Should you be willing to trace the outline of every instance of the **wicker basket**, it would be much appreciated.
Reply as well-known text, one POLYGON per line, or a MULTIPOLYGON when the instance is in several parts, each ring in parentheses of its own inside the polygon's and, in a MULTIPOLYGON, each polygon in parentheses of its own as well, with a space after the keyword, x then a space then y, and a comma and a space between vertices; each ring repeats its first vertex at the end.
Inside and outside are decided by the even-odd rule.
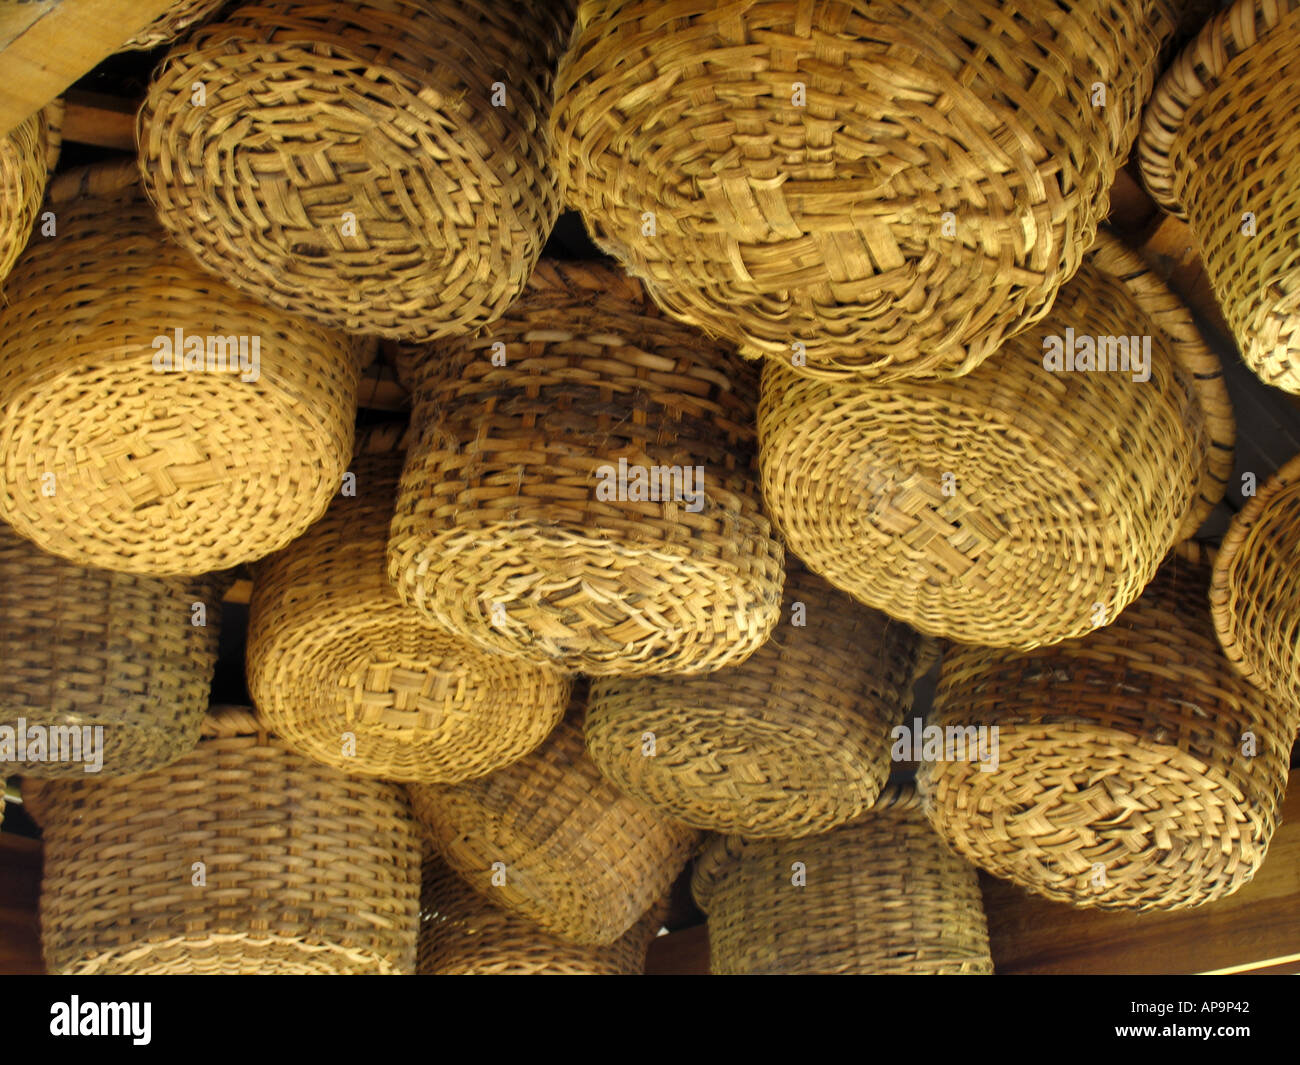
POLYGON ((269 737, 250 710, 226 707, 209 714, 198 749, 166 769, 109 782, 70 780, 23 787, 43 828, 45 851, 41 909, 44 954, 50 971, 57 974, 408 974, 414 971, 418 928, 420 841, 399 784, 354 780, 303 759, 269 737))
POLYGON ((693 827, 752 837, 797 837, 826 831, 857 817, 872 805, 890 772, 890 730, 908 710, 921 639, 908 628, 858 604, 799 567, 788 571, 781 622, 774 636, 743 664, 698 677, 609 678, 594 683, 586 723, 586 746, 601 772, 624 792, 693 827))
POLYGON ((553 668, 484 651, 428 622, 400 602, 386 575, 386 543, 403 455, 400 427, 373 431, 362 440, 352 464, 356 495, 338 497, 322 519, 291 545, 257 566, 250 612, 248 667, 250 693, 269 726, 287 745, 312 758, 352 773, 392 779, 451 783, 483 775, 524 755, 540 744, 564 713, 571 687, 566 676, 553 668))
POLYGON ((759 0, 737 5, 704 0, 583 0, 575 42, 557 78, 556 150, 567 177, 567 199, 585 214, 598 244, 626 264, 670 314, 740 344, 743 354, 807 358, 800 372, 822 376, 866 375, 880 380, 968 373, 1011 336, 1046 314, 1060 285, 1073 274, 1107 210, 1109 185, 1137 135, 1140 110, 1155 76, 1157 51, 1175 26, 1172 0, 1130 0, 1062 6, 1052 0, 905 3, 831 0, 815 5, 759 0))
POLYGON ((931 723, 945 731, 944 760, 923 761, 917 775, 934 826, 959 852, 983 868, 1048 898, 1103 909, 1164 910, 1196 906, 1230 894, 1248 882, 1262 862, 1278 817, 1298 716, 1269 700, 1234 674, 1218 648, 1206 603, 1209 564, 1173 557, 1138 600, 1113 624, 1076 641, 1026 654, 975 648, 952 648, 946 656, 931 723), (984 739, 995 751, 992 771, 962 757, 955 738, 948 751, 948 729, 998 728, 984 739))
POLYGON ((187 254, 167 241, 139 187, 129 160, 63 174, 51 186, 50 205, 57 213, 58 238, 34 243, 8 278, 8 305, 0 309, 0 516, 44 549, 81 564, 134 573, 197 575, 265 556, 295 538, 321 515, 338 488, 351 448, 360 367, 372 346, 260 305, 197 269, 187 254), (194 340, 205 367, 169 372, 168 346, 179 346, 190 359, 194 340))
POLYGON ((1216 560, 1211 589, 1212 616, 1224 654, 1238 672, 1300 717, 1300 454, 1279 470, 1233 519, 1216 560))
POLYGON ((1300 0, 1241 0, 1209 22, 1164 75, 1146 112, 1139 149, 1142 172, 1152 194, 1165 209, 1189 221, 1210 281, 1245 361, 1264 382, 1300 394, 1300 217, 1300 180, 1290 148, 1300 110, 1300 79, 1288 70, 1300 45, 1300 0))
POLYGON ((489 903, 435 856, 425 860, 422 885, 421 926, 417 972, 422 975, 636 975, 644 972, 648 947, 661 926, 666 906, 656 905, 619 939, 608 946, 584 946, 568 943, 489 903))
POLYGON ((0 522, 0 727, 0 764, 13 763, 9 770, 32 776, 120 775, 154 769, 179 757, 197 744, 217 656, 221 608, 218 578, 151 578, 78 567, 40 551, 0 522))
POLYGON ((401 372, 411 385, 419 437, 408 453, 389 547, 390 573, 406 603, 485 646, 594 675, 708 671, 742 660, 766 640, 779 615, 783 553, 761 511, 753 458, 757 376, 749 365, 659 314, 636 282, 604 266, 546 261, 538 266, 525 295, 499 322, 451 350, 411 349, 401 372), (641 501, 642 488, 657 490, 654 498, 641 501))
POLYGON ((60 152, 64 106, 62 100, 56 100, 20 124, 0 140, 0 283, 4 282, 24 248, 34 227, 49 176, 56 166, 60 152))
POLYGON ((584 750, 579 692, 571 712, 535 752, 483 779, 452 786, 410 785, 415 812, 448 864, 491 902, 535 923, 556 936, 580 945, 608 945, 619 939, 665 894, 688 860, 698 840, 698 833, 623 795, 602 778, 584 750))
POLYGON ((158 16, 147 26, 122 46, 121 50, 147 50, 169 43, 198 24, 216 13, 228 0, 176 0, 169 9, 158 16))
POLYGON ((890 386, 811 381, 772 361, 765 367, 759 426, 764 496, 790 550, 839 588, 926 633, 972 644, 1029 648, 1081 635, 1112 620, 1139 594, 1175 541, 1192 534, 1220 497, 1232 469, 1233 419, 1217 358, 1203 344, 1187 311, 1134 255, 1104 236, 1073 280, 1061 290, 1048 321, 1014 339, 977 370, 959 380, 890 386), (1134 380, 1141 372, 1052 372, 1050 338, 1078 342, 1077 334, 1103 337, 1151 336, 1149 380, 1134 380))
POLYGON ((420 340, 468 333, 499 316, 520 293, 559 212, 559 196, 546 126, 555 64, 573 19, 572 0, 376 0, 332 3, 272 0, 241 8, 172 51, 156 75, 139 117, 138 136, 146 184, 164 225, 207 269, 273 304, 355 333, 420 340), (196 81, 206 87, 203 107, 191 102, 196 81))
POLYGON ((696 901, 707 914, 712 973, 717 974, 991 974, 993 970, 979 885, 974 869, 952 854, 925 824, 913 787, 889 784, 872 811, 853 824, 801 840, 745 840, 732 836, 712 836, 697 859, 692 886, 696 901))

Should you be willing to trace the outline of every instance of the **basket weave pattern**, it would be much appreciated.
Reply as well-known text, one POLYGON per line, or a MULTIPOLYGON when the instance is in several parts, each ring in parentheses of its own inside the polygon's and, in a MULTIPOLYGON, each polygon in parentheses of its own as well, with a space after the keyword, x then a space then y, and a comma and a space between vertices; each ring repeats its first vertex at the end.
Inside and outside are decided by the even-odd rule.
POLYGON ((1298 718, 1234 675, 1217 646, 1205 599, 1209 567, 1175 558, 1116 622, 1081 639, 1025 655, 979 648, 952 648, 944 661, 932 722, 941 727, 997 726, 1000 731, 998 768, 986 773, 974 761, 925 762, 918 773, 934 828, 979 867, 1050 898, 1085 907, 1144 910, 1185 908, 1229 895, 1249 881, 1263 860, 1276 823, 1298 718), (1246 752, 1248 735, 1257 747, 1253 757, 1246 752))
POLYGON ((802 840, 745 840, 732 836, 712 836, 697 861, 692 886, 696 900, 707 915, 713 974, 991 974, 993 969, 976 871, 950 852, 927 825, 912 790, 891 785, 871 812, 853 824, 802 840), (802 863, 806 884, 795 887, 795 863, 802 863))
POLYGON ((45 836, 45 867, 41 903, 44 951, 50 971, 63 974, 403 974, 415 969, 421 845, 399 785, 351 779, 301 758, 267 736, 249 710, 221 707, 204 722, 204 738, 194 752, 165 769, 104 783, 81 780, 51 782, 40 787, 37 808, 45 836), (194 862, 203 862, 206 885, 195 885, 194 862))
POLYGON ((570 0, 541 0, 504 4, 488 0, 454 0, 312 3, 278 0, 246 6, 174 49, 156 75, 138 121, 142 169, 163 224, 206 268, 265 301, 354 333, 421 340, 470 332, 499 315, 519 294, 559 212, 559 196, 546 129, 554 68, 572 17, 570 0), (192 105, 193 83, 205 85, 206 104, 192 105), (503 106, 493 106, 494 84, 507 94, 503 106))
POLYGON ((768 637, 779 611, 783 553, 759 507, 752 422, 758 381, 751 367, 658 313, 635 282, 603 266, 545 261, 534 274, 524 297, 498 322, 463 344, 409 352, 402 372, 412 384, 417 437, 408 453, 389 544, 390 574, 405 603, 484 646, 596 675, 704 671, 744 659, 768 637), (621 459, 648 467, 702 468, 704 480, 702 502, 601 499, 601 466, 614 470, 621 459), (492 364, 495 344, 504 344, 506 366, 492 364))
POLYGON ((122 46, 122 50, 148 50, 170 42, 180 36, 194 26, 217 12, 228 0, 178 0, 170 8, 162 13, 122 46))
POLYGON ((858 604, 800 568, 788 572, 781 621, 772 637, 744 663, 697 677, 608 678, 594 682, 585 726, 588 750, 599 768, 620 790, 693 827, 754 837, 797 837, 826 831, 863 813, 875 800, 890 771, 889 732, 909 708, 920 640, 910 629, 858 604))
POLYGON ((24 248, 33 229, 46 186, 48 174, 54 170, 61 145, 62 101, 56 101, 21 123, 0 140, 0 284, 4 281, 24 248))
POLYGON ((250 692, 271 728, 290 746, 315 759, 352 773, 391 779, 451 783, 487 773, 535 749, 563 714, 569 698, 569 680, 555 668, 487 652, 431 623, 401 603, 387 578, 386 546, 403 454, 392 430, 371 432, 359 447, 350 469, 356 479, 356 497, 337 497, 324 517, 298 540, 257 567, 250 616, 248 655, 250 692), (345 734, 350 734, 356 748, 345 747, 345 734))
POLYGON ((570 202, 585 214, 598 245, 621 260, 673 316, 738 343, 743 354, 790 360, 794 342, 806 345, 806 373, 827 376, 862 374, 882 380, 967 373, 1012 335, 1046 314, 1058 287, 1074 273, 1104 214, 1112 178, 1137 135, 1140 109, 1154 78, 1156 53, 1174 26, 1172 4, 1140 0, 1061 5, 1048 0, 910 3, 888 0, 794 4, 769 0, 729 6, 706 0, 583 0, 575 40, 557 78, 556 141, 570 202), (1094 84, 1105 86, 1106 106, 1093 106, 1094 84), (654 213, 654 235, 646 235, 645 212, 654 213), (807 91, 803 106, 795 104, 796 82, 807 91))
POLYGON ((185 252, 169 243, 138 188, 133 165, 108 164, 58 177, 49 200, 58 215, 59 237, 34 243, 9 277, 7 305, 0 309, 0 515, 45 550, 87 565, 131 573, 202 574, 261 557, 289 542, 320 516, 336 491, 351 448, 359 373, 370 346, 263 306, 198 270, 185 252), (261 352, 256 380, 242 380, 240 371, 161 370, 159 336, 174 340, 178 328, 183 338, 246 338, 250 358, 255 337, 261 352))

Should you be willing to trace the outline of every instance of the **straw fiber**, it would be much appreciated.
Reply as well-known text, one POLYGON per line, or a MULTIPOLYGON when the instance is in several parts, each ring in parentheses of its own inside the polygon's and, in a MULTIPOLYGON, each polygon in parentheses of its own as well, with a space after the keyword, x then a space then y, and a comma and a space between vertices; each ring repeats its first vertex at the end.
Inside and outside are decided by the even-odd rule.
POLYGON ((213 15, 222 7, 226 0, 179 0, 158 16, 147 26, 122 46, 122 50, 148 50, 168 43, 190 30, 194 26, 213 15))
POLYGON ((372 430, 361 440, 349 471, 355 478, 355 495, 338 495, 324 517, 291 545, 257 566, 250 610, 248 669, 250 692, 271 729, 299 753, 351 773, 391 779, 451 783, 485 774, 520 757, 537 746, 563 715, 571 689, 567 677, 553 668, 486 651, 428 621, 400 601, 387 576, 386 547, 404 448, 401 426, 372 430))
POLYGON ((10 272, 33 231, 49 175, 56 165, 60 151, 64 106, 62 100, 56 100, 20 124, 0 140, 0 286, 10 272))
POLYGON ((706 912, 713 974, 991 974, 993 969, 976 871, 950 852, 926 824, 911 786, 890 784, 874 808, 855 823, 802 840, 745 840, 732 836, 711 836, 697 861, 692 886, 697 903, 706 912))
POLYGON ((709 671, 744 659, 766 640, 779 615, 783 552, 762 512, 754 467, 756 374, 751 366, 656 311, 636 281, 601 265, 547 261, 539 265, 523 298, 499 321, 463 343, 407 350, 400 370, 412 388, 416 437, 407 455, 389 546, 390 574, 404 601, 445 626, 487 647, 595 675, 709 671))

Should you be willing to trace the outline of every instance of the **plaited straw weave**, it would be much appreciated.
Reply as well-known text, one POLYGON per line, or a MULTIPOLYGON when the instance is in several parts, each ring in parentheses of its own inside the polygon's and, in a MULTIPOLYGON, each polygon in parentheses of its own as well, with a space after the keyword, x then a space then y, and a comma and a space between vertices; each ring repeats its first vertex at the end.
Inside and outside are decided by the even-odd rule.
POLYGON ((406 603, 485 646, 594 675, 708 671, 742 660, 765 641, 778 617, 782 578, 782 551, 761 511, 754 459, 757 376, 747 363, 658 313, 637 282, 603 265, 546 261, 538 266, 523 297, 500 321, 455 346, 408 350, 401 369, 412 390, 417 439, 408 453, 389 544, 390 575, 406 603), (616 483, 621 460, 650 476, 651 468, 678 468, 680 484, 656 482, 664 499, 635 500, 632 475, 621 494, 616 483))
POLYGON ((1293 71, 1294 55, 1300 44, 1300 0, 1241 0, 1209 22, 1163 76, 1145 115, 1138 155, 1147 186, 1163 208, 1190 221, 1209 278, 1246 363, 1266 383, 1300 394, 1300 176, 1294 166, 1295 131, 1300 110, 1300 80, 1293 71), (1248 235, 1247 213, 1254 216, 1254 233, 1248 235))
POLYGON ((1300 504, 1300 454, 1285 464, 1235 516, 1216 560, 1210 594, 1212 617, 1224 654, 1236 670, 1275 701, 1295 713, 1300 724, 1300 504))
POLYGON ((979 887, 974 869, 950 852, 926 824, 912 786, 892 784, 885 789, 874 809, 852 824, 801 840, 746 840, 733 836, 711 836, 696 862, 692 886, 696 902, 706 912, 713 974, 991 974, 993 969, 979 887))
POLYGON ((889 731, 908 711, 921 639, 905 626, 859 604, 799 567, 787 572, 781 621, 771 639, 743 663, 698 677, 607 678, 594 682, 585 727, 588 750, 601 772, 623 792, 693 827, 752 837, 798 837, 826 831, 857 817, 872 805, 891 770, 889 731))
POLYGON ((0 522, 0 723, 13 746, 8 752, 0 739, 0 777, 11 771, 33 776, 84 776, 100 750, 103 767, 90 772, 110 777, 151 769, 180 757, 197 743, 217 656, 221 609, 218 578, 153 578, 79 567, 40 551, 0 522), (25 759, 19 757, 18 732, 23 731, 31 745, 37 727, 46 732, 44 748, 27 746, 25 759), (59 729, 59 751, 76 760, 55 760, 54 729, 59 729), (102 726, 102 741, 86 729, 102 726))
POLYGON ((570 713, 535 752, 484 778, 453 786, 410 785, 413 808, 446 862, 476 890, 494 904, 535 923, 553 935, 583 946, 609 945, 624 935, 667 891, 691 855, 699 834, 622 794, 602 778, 584 750, 580 704, 584 693, 577 693, 570 713))
POLYGON ((266 307, 196 269, 187 253, 168 242, 136 180, 134 164, 127 160, 62 174, 51 186, 49 205, 57 214, 58 237, 34 242, 8 279, 8 304, 0 309, 0 516, 44 549, 85 565, 136 573, 195 575, 265 556, 290 541, 321 515, 339 485, 352 445, 356 395, 361 365, 372 346, 266 307), (200 369, 167 371, 161 337, 174 343, 178 328, 184 341, 216 337, 200 369), (228 342, 242 337, 246 350, 246 373, 228 342), (251 361, 256 337, 260 364, 251 361))
POLYGON ((1139 594, 1175 541, 1192 534, 1220 497, 1231 471, 1234 424, 1218 360, 1203 343, 1186 309, 1133 255, 1104 237, 1039 326, 1018 336, 974 372, 954 381, 865 386, 808 380, 772 360, 766 365, 759 416, 760 458, 766 502, 790 549, 837 587, 930 635, 989 646, 1034 647, 1081 635, 1112 619, 1139 594), (1054 372, 1044 367, 1046 337, 1069 338, 1068 330, 1095 337, 1151 336, 1150 380, 1134 381, 1134 372, 1054 372))
MULTIPOLYGON (((924 761, 917 772, 932 824, 960 853, 986 870, 1046 897, 1083 907, 1122 910, 1169 910, 1196 906, 1229 895, 1247 883, 1264 860, 1286 784, 1290 749, 1300 714, 1269 699, 1234 674, 1217 645, 1206 599, 1209 564, 1173 557, 1138 600, 1113 624, 1078 640, 1026 654, 956 646, 947 653, 930 723, 946 730, 998 727, 996 769, 988 772, 971 760, 924 761)), ((962 754, 955 741, 944 756, 962 754)))
POLYGON ((483 775, 520 757, 538 745, 563 715, 571 687, 566 676, 553 668, 485 651, 427 621, 400 602, 386 575, 386 545, 405 444, 400 427, 371 430, 361 441, 349 471, 355 476, 355 496, 337 496, 326 515, 294 543, 256 567, 250 614, 248 665, 250 692, 271 728, 298 752, 347 772, 396 780, 421 780, 448 783, 483 775))
POLYGON ((896 0, 716 4, 709 0, 582 0, 575 40, 557 78, 556 143, 570 202, 582 211, 598 244, 644 280, 657 301, 679 319, 736 342, 747 356, 769 355, 789 364, 797 343, 806 361, 800 372, 821 377, 863 375, 883 381, 968 373, 1007 339, 1046 314, 1060 285, 1073 274, 1107 210, 1108 190, 1135 137, 1161 43, 1174 29, 1174 4, 1159 0, 1058 4, 1049 0, 906 3, 896 0), (1105 106, 1094 106, 1095 84, 1104 85, 1105 106))
POLYGON ((158 16, 147 26, 122 46, 122 50, 148 50, 170 42, 217 12, 227 0, 178 0, 171 7, 158 16))
POLYGON ((579 946, 554 937, 528 922, 490 904, 436 857, 429 857, 423 869, 421 927, 417 972, 422 975, 636 975, 644 972, 648 947, 660 928, 666 907, 663 903, 654 907, 620 938, 607 946, 579 946))
POLYGON ((399 784, 352 779, 301 758, 270 737, 249 709, 213 708, 197 750, 165 769, 113 781, 67 780, 40 786, 36 813, 44 831, 45 861, 41 898, 43 949, 49 971, 59 974, 410 974, 414 968, 419 917, 420 841, 399 784))
POLYGON ((345 3, 272 1, 247 5, 173 50, 156 75, 139 117, 138 135, 146 184, 164 225, 208 269, 268 302, 356 333, 421 340, 468 333, 499 316, 522 289, 560 210, 547 127, 555 63, 572 21, 572 0, 375 0, 345 3), (190 102, 195 81, 206 86, 206 105, 190 102))
POLYGON ((0 283, 3 283, 26 244, 35 224, 49 175, 56 165, 60 151, 64 108, 62 100, 56 100, 20 124, 0 140, 0 283))

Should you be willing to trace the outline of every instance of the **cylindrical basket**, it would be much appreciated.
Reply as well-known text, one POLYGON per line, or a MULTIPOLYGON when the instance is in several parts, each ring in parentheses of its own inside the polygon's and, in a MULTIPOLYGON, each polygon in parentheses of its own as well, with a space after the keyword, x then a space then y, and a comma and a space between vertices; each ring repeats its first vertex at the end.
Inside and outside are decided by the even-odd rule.
POLYGON ((171 6, 122 46, 122 50, 149 50, 172 41, 218 11, 227 0, 177 0, 171 6))
POLYGON ((661 927, 665 906, 655 906, 614 943, 604 946, 583 946, 566 942, 486 901, 438 858, 427 857, 423 873, 421 904, 421 928, 417 972, 422 975, 636 975, 644 972, 649 945, 661 927))
POLYGON ((218 578, 152 578, 79 567, 41 551, 0 522, 0 778, 7 772, 46 777, 91 774, 114 776, 153 769, 180 757, 198 742, 216 661, 221 610, 218 578))
POLYGON ((890 732, 911 705, 911 691, 921 640, 911 629, 861 605, 798 566, 787 572, 781 621, 772 637, 744 663, 696 677, 606 678, 593 683, 585 726, 588 751, 602 773, 624 792, 693 827, 749 837, 795 837, 824 832, 857 817, 872 805, 890 772, 890 732))
POLYGON ((616 790, 600 774, 584 750, 579 692, 570 713, 535 752, 487 777, 453 786, 410 785, 414 809, 447 864, 493 904, 535 923, 556 936, 580 945, 609 945, 624 935, 666 892, 689 859, 699 834, 616 790))
POLYGON ((708 916, 711 969, 714 974, 919 974, 986 975, 993 971, 979 885, 975 870, 950 852, 925 822, 913 787, 890 784, 873 809, 857 821, 824 834, 797 840, 746 840, 733 836, 711 836, 697 860, 692 885, 695 899, 708 916))
POLYGON ((771 360, 765 368, 759 417, 760 459, 766 503, 790 550, 840 589, 929 635, 988 646, 1035 647, 1082 635, 1114 619, 1140 592, 1175 542, 1192 534, 1221 497, 1231 469, 1235 427, 1218 360, 1203 343, 1187 310, 1131 252, 1104 236, 1038 328, 1022 333, 976 370, 958 380, 889 385, 812 381, 771 360))
POLYGON ((204 736, 195 751, 165 769, 109 782, 70 780, 45 783, 33 791, 45 841, 41 915, 44 954, 50 971, 57 974, 408 974, 414 971, 419 919, 420 839, 399 784, 353 779, 300 757, 272 738, 248 709, 216 707, 204 723, 204 736))
POLYGON ((949 648, 929 724, 943 733, 942 757, 923 760, 917 775, 934 828, 960 853, 986 870, 1052 899, 1084 907, 1132 910, 1168 910, 1195 906, 1229 895, 1247 883, 1262 862, 1278 818, 1298 716, 1235 675, 1217 645, 1206 599, 1209 564, 1175 556, 1115 623, 1084 638, 1026 654, 972 647, 949 648), (994 752, 982 764, 968 758, 972 738, 994 752))
POLYGON ((739 5, 697 0, 582 0, 573 44, 557 78, 556 145, 570 203, 583 212, 598 244, 621 260, 673 316, 737 343, 746 356, 768 355, 817 376, 942 377, 969 372, 1010 337, 1046 314, 1060 285, 1074 273, 1108 207, 1108 188, 1137 135, 1141 108, 1156 74, 1156 55, 1175 26, 1175 3, 1163 0, 1059 4, 1051 0, 939 0, 925 5, 892 0, 827 0, 817 5, 758 0, 739 5))
POLYGON ((59 98, 31 116, 0 139, 0 285, 5 280, 26 245, 35 225, 48 177, 54 170, 60 153, 62 124, 64 109, 63 101, 59 98))
POLYGON ((1235 516, 1216 559, 1211 589, 1211 608, 1215 626, 1224 653, 1237 672, 1295 713, 1300 722, 1300 454, 1284 465, 1235 516))
POLYGON ((539 265, 523 298, 498 322, 455 347, 409 350, 401 370, 412 386, 417 439, 408 452, 390 539, 390 574, 404 600, 443 625, 488 647, 594 675, 708 671, 744 659, 766 640, 779 614, 783 552, 761 510, 754 460, 757 377, 750 365, 658 313, 635 281, 602 265, 547 261, 539 265))
POLYGON ((1294 164, 1295 129, 1300 112, 1300 79, 1294 72, 1295 55, 1300 46, 1300 0, 1241 0, 1209 22, 1164 74, 1146 110, 1138 155, 1147 187, 1164 209, 1190 222, 1208 276, 1244 360, 1265 383, 1300 394, 1300 249, 1294 236, 1300 224, 1300 175, 1294 164))
POLYGON ((355 333, 418 340, 469 333, 500 315, 521 291, 559 212, 559 193, 547 127, 555 65, 573 19, 573 0, 361 0, 357 2, 270 0, 240 8, 173 49, 156 74, 137 123, 141 166, 163 225, 209 270, 267 302, 355 333))
POLYGON ((85 565, 139 574, 200 574, 259 558, 290 542, 320 516, 339 486, 351 449, 360 366, 373 346, 264 306, 200 271, 185 252, 169 242, 140 191, 134 164, 124 160, 64 174, 52 184, 48 204, 57 216, 58 237, 34 242, 10 276, 0 317, 0 516, 45 550, 85 565))
POLYGON ((324 517, 291 545, 255 567, 247 656, 250 693, 270 728, 292 749, 350 773, 392 779, 452 783, 485 774, 535 749, 563 715, 570 692, 569 678, 554 668, 486 651, 430 622, 402 603, 387 578, 386 546, 404 450, 400 427, 370 431, 360 442, 350 469, 353 490, 336 498, 324 517))

